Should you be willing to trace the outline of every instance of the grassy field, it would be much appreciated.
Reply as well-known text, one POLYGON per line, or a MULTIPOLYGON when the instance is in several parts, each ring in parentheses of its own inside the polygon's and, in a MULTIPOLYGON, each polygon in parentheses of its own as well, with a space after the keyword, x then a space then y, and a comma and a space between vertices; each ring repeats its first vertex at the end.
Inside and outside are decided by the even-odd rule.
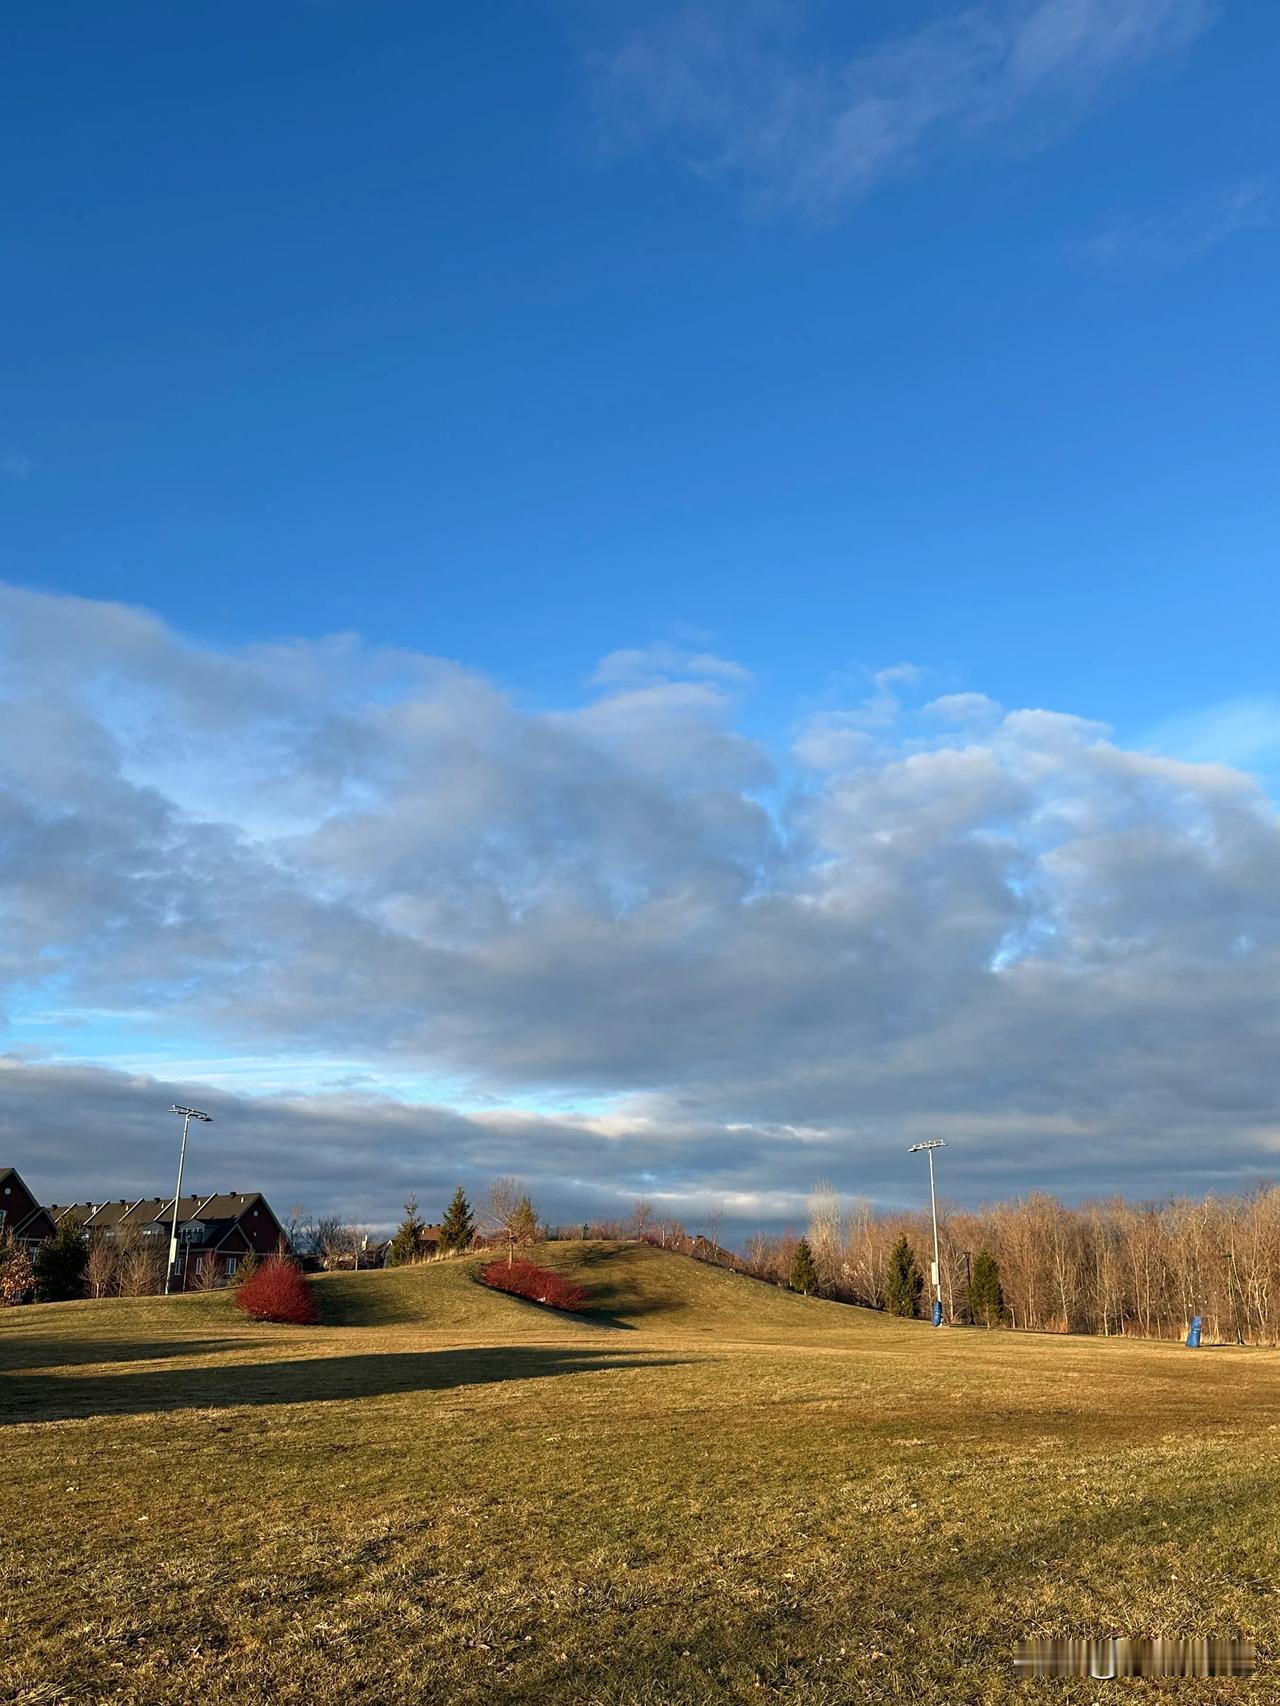
POLYGON ((1280 1356, 1272 1352, 933 1329, 797 1297, 639 1245, 561 1244, 544 1253, 594 1287, 593 1315, 566 1319, 476 1285, 474 1261, 319 1280, 326 1324, 309 1330, 254 1326, 221 1295, 42 1306, 0 1313, 0 1700, 28 1702, 603 1702, 994 1702, 1038 1697, 1280 1701, 1280 1405, 1280 1356), (1024 1683, 1012 1676, 1012 1642, 1030 1634, 1249 1634, 1264 1658, 1254 1681, 1024 1683))

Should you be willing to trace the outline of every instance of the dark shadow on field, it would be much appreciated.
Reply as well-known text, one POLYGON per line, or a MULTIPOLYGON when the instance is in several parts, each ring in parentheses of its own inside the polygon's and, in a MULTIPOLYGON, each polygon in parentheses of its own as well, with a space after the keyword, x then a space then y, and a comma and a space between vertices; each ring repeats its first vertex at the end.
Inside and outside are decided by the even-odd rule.
MULTIPOLYGON (((481 1276, 483 1264, 477 1266, 472 1273, 473 1282, 492 1296, 535 1316, 548 1317, 561 1321, 624 1331, 635 1330, 632 1323, 612 1311, 610 1304, 627 1299, 629 1314, 645 1313, 645 1307, 636 1305, 621 1286, 602 1286, 594 1273, 583 1280, 588 1292, 588 1300, 579 1311, 565 1311, 486 1285, 481 1276)), ((614 1252, 591 1252, 582 1258, 569 1273, 571 1277, 578 1278, 581 1270, 611 1256, 614 1252)))
POLYGON ((67 1366, 81 1366, 204 1356, 235 1350, 257 1349, 264 1341, 246 1338, 193 1338, 159 1342, 143 1340, 116 1341, 79 1339, 67 1337, 0 1339, 0 1375, 8 1371, 67 1366))
POLYGON ((392 1326, 430 1328, 440 1325, 438 1317, 442 1301, 447 1311, 449 1299, 441 1300, 417 1282, 433 1270, 436 1264, 426 1263, 390 1269, 378 1268, 313 1276, 313 1291, 324 1327, 367 1327, 392 1326))
POLYGON ((674 1365, 687 1359, 633 1357, 624 1352, 513 1346, 434 1351, 327 1357, 305 1357, 268 1363, 224 1363, 208 1368, 145 1370, 80 1379, 73 1376, 7 1374, 0 1377, 0 1425, 198 1409, 345 1401, 567 1375, 674 1365))
POLYGON ((610 1330, 634 1330, 631 1323, 599 1307, 600 1293, 593 1285, 589 1302, 579 1311, 568 1311, 541 1304, 534 1300, 484 1286, 477 1274, 475 1283, 493 1295, 531 1315, 581 1325, 603 1327, 610 1330))
POLYGON ((632 1249, 594 1248, 580 1253, 573 1271, 589 1289, 589 1299, 581 1314, 584 1319, 615 1328, 632 1330, 635 1319, 625 1319, 616 1312, 621 1305, 627 1318, 633 1318, 670 1310, 671 1300, 662 1296, 636 1297, 634 1276, 627 1280, 613 1281, 608 1272, 609 1267, 625 1261, 632 1249))

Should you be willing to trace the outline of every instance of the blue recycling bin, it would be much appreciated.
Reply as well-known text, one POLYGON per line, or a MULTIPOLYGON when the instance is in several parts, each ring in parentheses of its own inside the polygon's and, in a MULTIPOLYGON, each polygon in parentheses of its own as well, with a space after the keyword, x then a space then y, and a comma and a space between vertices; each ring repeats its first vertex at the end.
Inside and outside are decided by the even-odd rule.
POLYGON ((1202 1320, 1201 1316, 1197 1315, 1193 1318, 1185 1343, 1188 1348, 1200 1348, 1202 1320))

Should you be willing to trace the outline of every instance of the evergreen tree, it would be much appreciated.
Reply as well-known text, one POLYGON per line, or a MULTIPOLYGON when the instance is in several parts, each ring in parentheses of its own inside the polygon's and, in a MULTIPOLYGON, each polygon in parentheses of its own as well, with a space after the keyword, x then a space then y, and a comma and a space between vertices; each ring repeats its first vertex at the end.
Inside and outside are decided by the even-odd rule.
POLYGON ((811 1249, 806 1239, 801 1238, 796 1247, 789 1277, 790 1288, 807 1296, 816 1290, 818 1276, 811 1249))
POLYGON ((425 1225, 420 1216, 416 1195, 410 1195, 404 1206, 404 1218, 389 1244, 386 1255, 386 1266, 391 1267, 409 1265, 423 1259, 426 1253, 425 1242, 425 1225))
POLYGON ((534 1245, 538 1240, 538 1225, 536 1212, 529 1196, 526 1194, 521 1196, 512 1215, 509 1225, 509 1235, 512 1243, 520 1245, 534 1245))
POLYGON ((69 1216, 59 1226, 54 1237, 39 1245, 34 1264, 37 1300, 44 1302, 63 1301, 83 1297, 85 1290, 85 1271, 88 1258, 88 1243, 81 1221, 69 1216))
POLYGON ((973 1322, 989 1327, 1002 1324, 1005 1318, 1005 1306, 998 1263, 990 1252, 984 1249, 978 1252, 974 1260, 968 1292, 969 1311, 973 1322))
POLYGON ((440 1249, 445 1252, 462 1252, 470 1247, 476 1228, 470 1205, 460 1185, 455 1191, 441 1223, 440 1249))
POLYGON ((920 1300, 924 1290, 924 1279, 907 1238, 904 1234, 899 1237, 890 1254, 888 1272, 885 1285, 886 1307, 890 1314, 910 1318, 918 1316, 920 1300))
POLYGON ((233 1287, 238 1287, 253 1276, 258 1270, 260 1265, 259 1258, 255 1252, 251 1251, 244 1255, 240 1260, 231 1281, 233 1287))

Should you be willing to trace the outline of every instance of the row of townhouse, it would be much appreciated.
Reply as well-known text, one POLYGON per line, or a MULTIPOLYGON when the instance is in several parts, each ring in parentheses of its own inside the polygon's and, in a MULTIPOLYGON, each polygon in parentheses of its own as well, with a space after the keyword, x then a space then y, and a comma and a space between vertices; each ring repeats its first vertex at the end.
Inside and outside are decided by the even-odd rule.
MULTIPOLYGON (((180 1290, 196 1283, 230 1279, 247 1254, 265 1255, 289 1244, 283 1227, 262 1194, 226 1192, 202 1196, 183 1196, 177 1203, 178 1258, 176 1283, 180 1290)), ((0 1227, 32 1254, 69 1216, 79 1220, 89 1237, 119 1240, 134 1235, 167 1251, 174 1218, 174 1198, 146 1198, 40 1206, 14 1168, 0 1168, 0 1227)))

